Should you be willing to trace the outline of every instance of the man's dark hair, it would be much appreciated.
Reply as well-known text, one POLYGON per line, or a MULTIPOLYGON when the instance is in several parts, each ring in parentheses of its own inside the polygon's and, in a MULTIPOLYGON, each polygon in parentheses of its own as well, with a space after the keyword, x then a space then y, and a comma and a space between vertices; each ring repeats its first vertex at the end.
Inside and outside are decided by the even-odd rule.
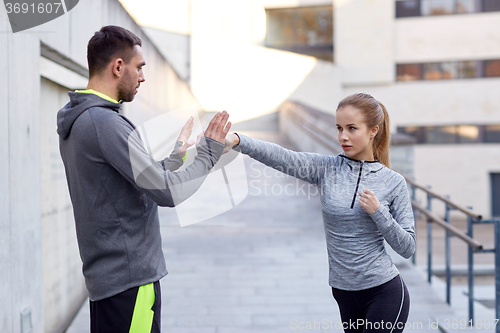
POLYGON ((89 41, 87 51, 87 56, 89 71, 89 76, 91 77, 102 72, 105 68, 114 58, 119 57, 127 64, 129 63, 134 55, 134 46, 137 45, 142 46, 142 42, 140 38, 130 31, 124 28, 117 26, 109 25, 101 28, 89 41))

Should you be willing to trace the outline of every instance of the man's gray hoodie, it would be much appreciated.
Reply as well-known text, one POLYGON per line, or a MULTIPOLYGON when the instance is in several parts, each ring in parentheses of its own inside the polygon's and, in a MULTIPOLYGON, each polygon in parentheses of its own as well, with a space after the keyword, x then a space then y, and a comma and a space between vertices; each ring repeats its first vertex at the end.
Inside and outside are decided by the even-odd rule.
POLYGON ((223 144, 204 137, 197 147, 197 155, 194 162, 182 172, 172 172, 182 165, 182 160, 178 153, 181 143, 177 142, 173 153, 163 161, 153 161, 142 145, 134 125, 124 116, 119 113, 122 103, 114 103, 93 94, 69 92, 70 100, 57 114, 58 133, 60 137, 60 151, 64 163, 69 190, 73 206, 78 243, 83 266, 83 272, 90 299, 95 301, 110 297, 128 289, 156 281, 167 274, 162 250, 157 205, 174 207, 196 191, 220 157, 224 148, 223 144), (137 174, 134 165, 149 165, 140 169, 142 174, 137 174))

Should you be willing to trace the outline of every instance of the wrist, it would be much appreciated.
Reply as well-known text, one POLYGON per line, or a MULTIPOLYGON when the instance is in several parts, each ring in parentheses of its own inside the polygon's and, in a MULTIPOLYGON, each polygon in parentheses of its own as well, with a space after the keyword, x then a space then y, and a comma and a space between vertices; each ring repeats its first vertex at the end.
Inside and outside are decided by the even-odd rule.
POLYGON ((234 139, 233 137, 233 141, 234 145, 239 145, 240 143, 240 138, 238 134, 237 133, 233 133, 234 139))
POLYGON ((378 212, 381 206, 380 202, 377 207, 376 205, 376 209, 374 206, 375 209, 373 211, 369 213, 369 215, 373 215, 373 214, 377 213, 377 210, 378 212))

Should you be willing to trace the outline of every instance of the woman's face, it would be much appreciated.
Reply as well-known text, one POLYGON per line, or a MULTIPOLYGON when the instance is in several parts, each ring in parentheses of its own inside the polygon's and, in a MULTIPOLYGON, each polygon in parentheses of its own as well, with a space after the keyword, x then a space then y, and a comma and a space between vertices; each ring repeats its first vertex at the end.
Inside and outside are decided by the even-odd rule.
POLYGON ((374 160, 373 149, 373 139, 377 133, 379 128, 378 125, 373 128, 368 128, 364 120, 364 118, 360 110, 354 107, 348 105, 336 111, 336 123, 338 131, 338 139, 343 149, 345 155, 350 158, 358 160, 366 160, 370 161, 374 160))

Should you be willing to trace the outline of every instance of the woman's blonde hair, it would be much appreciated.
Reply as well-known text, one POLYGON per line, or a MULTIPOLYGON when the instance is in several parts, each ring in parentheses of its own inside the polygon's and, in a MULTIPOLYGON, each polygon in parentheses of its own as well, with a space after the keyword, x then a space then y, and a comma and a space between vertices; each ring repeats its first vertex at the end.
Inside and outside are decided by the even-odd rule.
POLYGON ((379 130, 373 141, 373 148, 374 158, 390 168, 389 155, 389 142, 390 138, 389 127, 389 116, 384 105, 378 101, 371 95, 363 93, 357 93, 347 97, 340 101, 337 110, 341 109, 347 106, 351 106, 361 111, 364 117, 365 122, 370 129, 377 125, 379 126, 379 130))

